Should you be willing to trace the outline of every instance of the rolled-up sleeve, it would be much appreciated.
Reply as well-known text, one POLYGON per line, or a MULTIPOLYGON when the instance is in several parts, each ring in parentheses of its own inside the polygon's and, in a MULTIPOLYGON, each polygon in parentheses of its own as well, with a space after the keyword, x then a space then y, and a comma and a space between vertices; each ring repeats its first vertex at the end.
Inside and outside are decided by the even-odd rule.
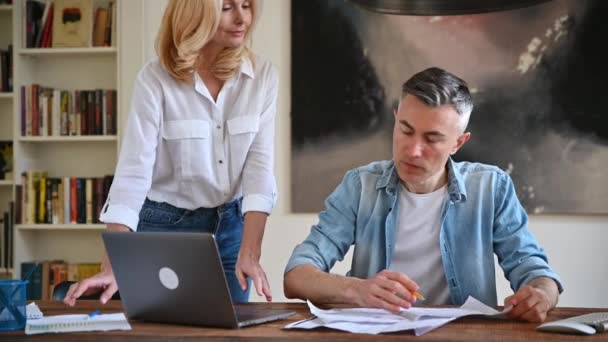
POLYGON ((563 285, 561 279, 549 266, 547 255, 528 228, 528 216, 517 198, 513 183, 508 175, 502 175, 499 179, 496 201, 497 207, 494 224, 494 239, 495 251, 499 259, 499 263, 511 285, 512 290, 516 291, 522 286, 539 277, 548 277, 554 279, 558 287, 560 294, 563 290, 563 285))
POLYGON ((153 70, 148 66, 141 70, 135 82, 132 98, 132 104, 128 119, 127 126, 123 134, 121 149, 113 181, 107 199, 100 216, 100 222, 122 224, 135 231, 139 221, 139 212, 150 189, 158 142, 162 94, 160 83, 154 75, 153 70))
POLYGON ((348 171, 343 180, 325 202, 325 210, 320 213, 318 224, 313 226, 307 238, 295 248, 283 273, 288 272, 298 265, 310 264, 325 272, 329 272, 336 262, 342 260, 355 240, 356 220, 361 191, 361 181, 356 171, 348 171))
POLYGON ((243 213, 250 211, 258 211, 270 214, 276 203, 277 199, 276 181, 274 174, 274 147, 275 121, 278 91, 278 75, 276 70, 270 63, 266 63, 260 77, 265 77, 264 98, 263 108, 260 117, 260 128, 255 137, 249 149, 243 170, 243 202, 242 209, 243 213))

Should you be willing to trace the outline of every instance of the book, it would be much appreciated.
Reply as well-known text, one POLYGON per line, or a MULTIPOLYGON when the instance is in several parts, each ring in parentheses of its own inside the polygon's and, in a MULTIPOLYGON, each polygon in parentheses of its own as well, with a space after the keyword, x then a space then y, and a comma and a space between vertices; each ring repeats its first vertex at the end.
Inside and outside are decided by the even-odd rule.
POLYGON ((51 47, 52 37, 52 26, 54 14, 54 7, 53 3, 50 3, 48 16, 44 25, 43 29, 43 33, 42 40, 40 46, 42 48, 47 48, 51 47))
POLYGON ((47 172, 45 171, 29 170, 26 174, 27 183, 26 184, 27 193, 24 201, 26 205, 24 208, 27 210, 26 215, 26 224, 33 224, 38 223, 38 218, 37 213, 39 213, 40 185, 42 177, 46 178, 47 172))
POLYGON ((105 30, 104 39, 104 46, 112 46, 112 27, 115 25, 113 21, 115 20, 114 13, 115 12, 114 5, 114 1, 110 1, 108 5, 108 9, 107 10, 108 12, 105 30))
POLYGON ((36 48, 36 39, 39 31, 41 31, 43 23, 41 23, 42 18, 44 13, 45 3, 41 2, 37 0, 27 0, 25 3, 25 19, 24 42, 23 46, 27 48, 36 48))
POLYGON ((36 33, 34 45, 34 46, 31 47, 39 48, 41 47, 42 39, 45 30, 46 24, 49 18, 49 11, 51 7, 50 4, 46 3, 47 2, 42 2, 42 7, 44 8, 42 16, 40 20, 40 24, 36 33))
POLYGON ((102 7, 98 7, 96 11, 95 18, 93 33, 93 46, 104 46, 105 38, 106 27, 108 24, 108 9, 102 7))
POLYGON ((52 29, 52 47, 56 48, 61 47, 91 47, 93 11, 92 13, 92 0, 54 0, 54 11, 52 29))
POLYGON ((6 240, 5 233, 6 233, 4 224, 3 217, 0 217, 0 272, 3 273, 7 271, 8 271, 7 261, 7 248, 5 245, 5 238, 6 240))
POLYGON ((88 224, 92 224, 93 222, 93 179, 89 178, 84 179, 85 185, 85 223, 88 224))
POLYGON ((13 141, 0 141, 0 180, 12 180, 13 176, 12 172, 13 172, 13 141))
POLYGON ((4 237, 3 239, 4 261, 4 265, 6 269, 11 269, 13 266, 12 260, 13 256, 13 225, 12 225, 9 212, 4 212, 3 215, 4 237))
POLYGON ((26 289, 26 294, 27 300, 38 300, 42 299, 42 279, 43 271, 42 266, 35 262, 21 262, 21 275, 28 275, 33 268, 34 270, 29 279, 26 289))
POLYGON ((39 181, 39 185, 37 194, 38 196, 38 204, 39 204, 37 212, 38 213, 37 218, 37 223, 47 223, 46 218, 47 208, 46 204, 47 196, 47 174, 42 174, 39 181))

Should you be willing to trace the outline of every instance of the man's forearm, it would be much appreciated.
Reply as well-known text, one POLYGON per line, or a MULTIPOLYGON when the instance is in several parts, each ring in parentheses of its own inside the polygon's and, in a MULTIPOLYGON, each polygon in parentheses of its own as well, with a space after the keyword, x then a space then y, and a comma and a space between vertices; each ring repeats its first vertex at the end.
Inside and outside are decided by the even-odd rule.
POLYGON ((557 304, 559 296, 559 290, 557 284, 554 279, 547 277, 539 277, 530 281, 529 285, 533 287, 541 290, 545 292, 550 305, 550 308, 554 308, 557 304))
POLYGON ((336 304, 342 303, 349 304, 357 304, 356 299, 357 297, 354 292, 357 285, 364 280, 352 277, 348 277, 331 274, 324 272, 309 264, 297 266, 288 272, 284 278, 284 289, 286 297, 291 298, 298 298, 304 300, 309 300, 314 303, 323 304, 327 304, 331 303, 336 304))

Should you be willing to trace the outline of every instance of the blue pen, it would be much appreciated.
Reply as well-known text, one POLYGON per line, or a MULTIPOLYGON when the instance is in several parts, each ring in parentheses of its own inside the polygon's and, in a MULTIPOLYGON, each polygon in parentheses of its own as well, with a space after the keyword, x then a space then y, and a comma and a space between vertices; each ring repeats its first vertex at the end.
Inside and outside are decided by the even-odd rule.
POLYGON ((89 314, 88 319, 90 319, 100 314, 100 310, 97 310, 93 311, 93 312, 89 314))

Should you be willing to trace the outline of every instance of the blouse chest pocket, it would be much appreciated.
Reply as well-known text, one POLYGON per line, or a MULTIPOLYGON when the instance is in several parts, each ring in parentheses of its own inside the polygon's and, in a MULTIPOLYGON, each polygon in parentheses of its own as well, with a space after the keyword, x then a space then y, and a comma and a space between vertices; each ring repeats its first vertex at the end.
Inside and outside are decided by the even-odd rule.
POLYGON ((242 166, 253 141, 259 129, 259 116, 253 115, 249 115, 245 116, 241 116, 233 118, 227 121, 227 128, 229 135, 230 146, 233 165, 240 165, 242 166))
POLYGON ((186 178, 204 173, 204 165, 208 164, 207 158, 209 158, 211 145, 210 139, 209 122, 202 120, 173 120, 171 121, 165 121, 162 132, 163 140, 166 142, 171 159, 173 163, 173 167, 177 174, 186 178))

